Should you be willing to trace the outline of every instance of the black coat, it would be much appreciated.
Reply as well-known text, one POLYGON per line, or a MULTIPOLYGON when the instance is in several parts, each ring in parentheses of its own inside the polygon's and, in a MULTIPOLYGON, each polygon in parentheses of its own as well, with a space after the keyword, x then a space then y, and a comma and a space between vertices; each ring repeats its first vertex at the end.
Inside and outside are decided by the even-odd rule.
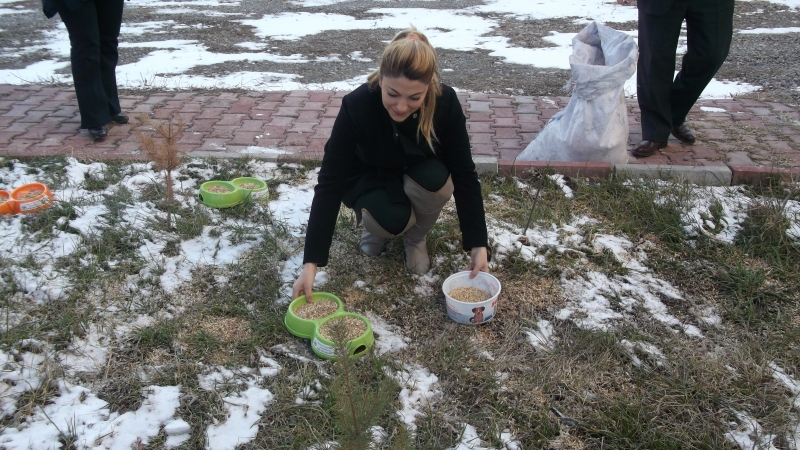
MULTIPOLYGON (((309 218, 303 263, 312 262, 321 267, 326 265, 340 206, 346 194, 353 189, 356 181, 372 174, 378 177, 401 177, 405 167, 423 155, 406 152, 395 136, 395 130, 409 128, 407 122, 419 120, 412 115, 396 128, 382 102, 380 88, 372 90, 365 84, 344 97, 325 150, 309 218)), ((450 86, 442 85, 442 95, 437 99, 434 117, 434 129, 439 141, 435 145, 437 155, 450 172, 454 187, 454 197, 465 251, 475 247, 489 247, 480 185, 472 158, 465 116, 455 91, 450 86)))
POLYGON ((58 0, 42 0, 42 4, 43 12, 47 18, 51 18, 55 16, 57 12, 56 1, 58 0))
MULTIPOLYGON (((48 18, 54 17, 57 12, 57 3, 60 2, 65 3, 70 10, 74 10, 83 3, 90 0, 42 0, 42 5, 44 14, 48 18)), ((100 1, 106 1, 104 0, 97 0, 100 1)))
POLYGON ((670 9, 674 0, 638 0, 637 7, 644 12, 648 14, 655 15, 659 15, 664 13, 670 9))

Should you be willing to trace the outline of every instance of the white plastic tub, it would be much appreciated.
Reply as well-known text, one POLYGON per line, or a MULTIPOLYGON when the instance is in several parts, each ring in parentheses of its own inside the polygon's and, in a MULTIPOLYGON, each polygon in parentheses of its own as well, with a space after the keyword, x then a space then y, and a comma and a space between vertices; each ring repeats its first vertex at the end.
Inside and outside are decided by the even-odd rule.
POLYGON ((496 313, 498 300, 501 289, 501 284, 497 278, 485 272, 481 272, 473 279, 468 278, 471 272, 463 271, 452 275, 445 280, 442 286, 445 296, 448 315, 454 321, 461 324, 477 324, 484 323, 492 319, 496 313), (487 300, 473 303, 456 300, 449 296, 450 291, 460 287, 470 287, 480 289, 490 293, 491 297, 487 300))

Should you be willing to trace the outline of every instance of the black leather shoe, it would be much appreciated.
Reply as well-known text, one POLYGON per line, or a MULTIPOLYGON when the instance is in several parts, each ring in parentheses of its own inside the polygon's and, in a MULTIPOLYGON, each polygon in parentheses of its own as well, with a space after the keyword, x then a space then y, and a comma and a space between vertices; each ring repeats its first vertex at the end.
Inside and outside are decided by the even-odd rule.
POLYGON ((672 131, 672 135, 682 142, 688 144, 694 144, 696 140, 696 137, 692 129, 685 122, 677 126, 673 127, 672 131))
POLYGON ((637 145, 636 145, 632 151, 632 154, 637 157, 647 157, 651 156, 659 149, 665 148, 667 146, 667 142, 655 142, 647 140, 643 140, 637 145))
POLYGON ((88 129, 89 133, 95 138, 102 138, 107 136, 108 134, 107 129, 105 125, 102 126, 88 129))
POLYGON ((111 117, 112 121, 118 124, 124 124, 129 122, 129 117, 125 115, 121 114, 118 114, 111 117))

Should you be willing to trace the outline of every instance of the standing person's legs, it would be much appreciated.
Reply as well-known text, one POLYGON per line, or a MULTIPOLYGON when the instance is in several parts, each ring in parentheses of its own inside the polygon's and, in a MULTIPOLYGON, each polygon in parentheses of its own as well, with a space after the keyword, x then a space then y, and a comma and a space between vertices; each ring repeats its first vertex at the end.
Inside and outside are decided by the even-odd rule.
POLYGON ((641 113, 642 140, 666 144, 672 126, 670 95, 675 74, 675 56, 687 2, 680 0, 675 0, 670 10, 661 15, 649 15, 639 9, 638 36, 639 55, 637 67, 637 95, 641 113))
POLYGON ((63 1, 57 1, 58 12, 68 31, 71 47, 71 67, 81 119, 81 128, 91 129, 103 126, 111 121, 107 105, 108 104, 101 77, 100 64, 100 47, 99 22, 94 2, 83 3, 78 9, 71 11, 63 1))
POLYGON ((687 12, 687 43, 688 49, 682 60, 682 67, 674 81, 671 92, 671 118, 673 125, 677 127, 685 122, 687 114, 727 57, 732 39, 734 0, 691 0, 687 12))
POLYGON ((121 23, 124 0, 103 0, 95 2, 87 2, 72 12, 64 2, 57 2, 58 11, 69 32, 71 47, 71 58, 73 78, 81 117, 81 128, 95 129, 108 123, 121 112, 117 91, 115 71, 118 60, 118 39, 121 23))
POLYGON ((98 22, 99 38, 100 62, 99 67, 102 87, 106 97, 109 115, 117 122, 117 117, 121 112, 118 95, 115 71, 118 61, 118 40, 122 20, 124 0, 96 0, 95 5, 98 18, 103 18, 98 22))

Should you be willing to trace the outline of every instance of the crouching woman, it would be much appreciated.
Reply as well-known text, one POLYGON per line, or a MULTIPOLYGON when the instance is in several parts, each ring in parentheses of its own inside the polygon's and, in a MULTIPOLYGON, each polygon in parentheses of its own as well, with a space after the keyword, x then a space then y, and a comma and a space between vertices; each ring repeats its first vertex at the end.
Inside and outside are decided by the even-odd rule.
POLYGON ((325 149, 308 223, 302 272, 293 286, 293 296, 310 296, 317 268, 326 265, 341 202, 352 209, 364 227, 359 245, 360 251, 369 256, 379 256, 384 249, 387 239, 403 235, 406 268, 413 273, 426 273, 431 267, 426 245, 426 235, 434 225, 447 201, 454 196, 461 231, 463 248, 471 254, 468 269, 475 275, 480 271, 488 271, 488 239, 480 185, 472 158, 465 117, 455 91, 450 87, 440 83, 435 51, 424 34, 412 28, 399 33, 384 50, 379 68, 368 77, 368 82, 345 96, 325 149))

